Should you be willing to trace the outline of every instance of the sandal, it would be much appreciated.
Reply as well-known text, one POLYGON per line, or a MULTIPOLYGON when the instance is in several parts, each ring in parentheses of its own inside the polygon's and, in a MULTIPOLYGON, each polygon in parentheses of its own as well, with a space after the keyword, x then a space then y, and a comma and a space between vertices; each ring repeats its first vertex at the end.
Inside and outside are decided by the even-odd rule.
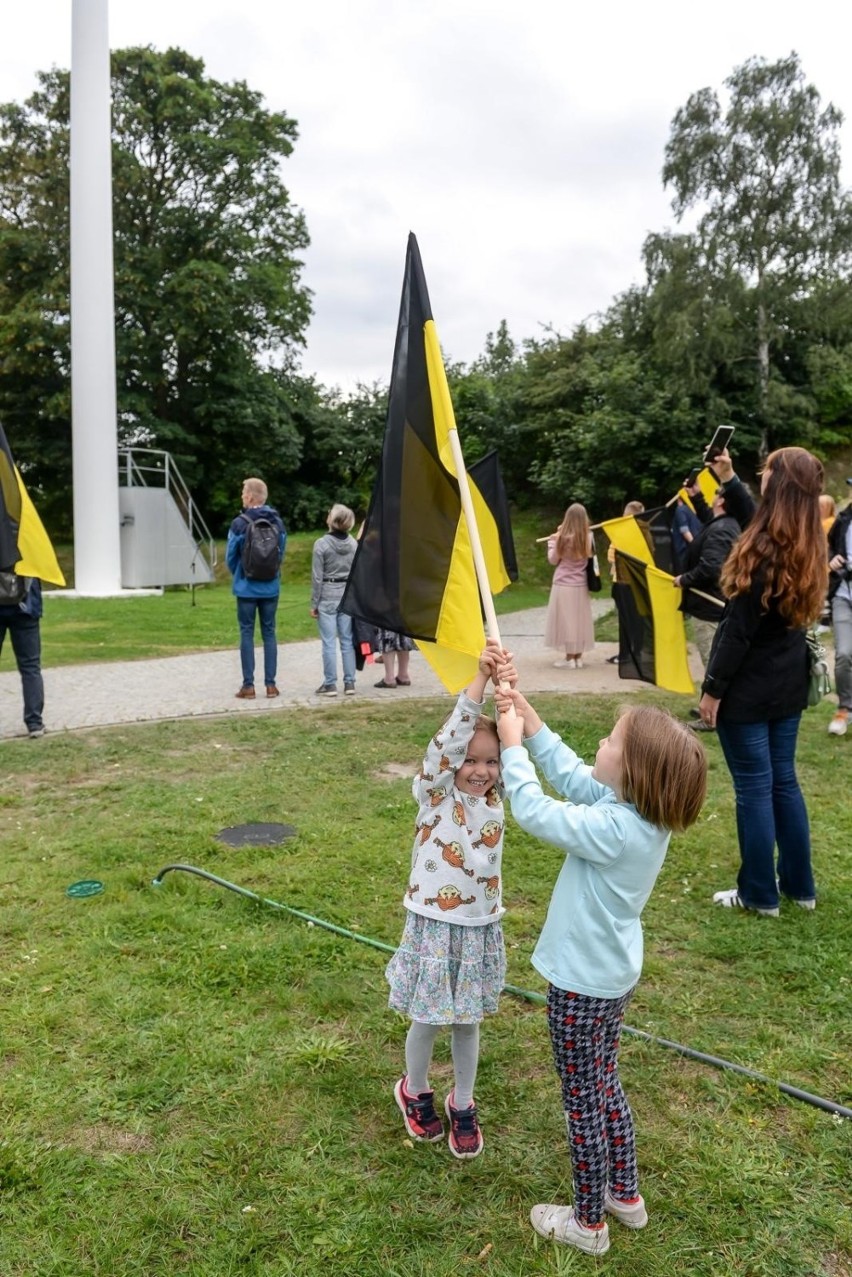
POLYGON ((398 686, 411 686, 411 678, 405 678, 397 677, 396 682, 398 686))
POLYGON ((393 683, 389 683, 383 679, 374 684, 375 688, 395 689, 397 685, 396 679, 393 683))

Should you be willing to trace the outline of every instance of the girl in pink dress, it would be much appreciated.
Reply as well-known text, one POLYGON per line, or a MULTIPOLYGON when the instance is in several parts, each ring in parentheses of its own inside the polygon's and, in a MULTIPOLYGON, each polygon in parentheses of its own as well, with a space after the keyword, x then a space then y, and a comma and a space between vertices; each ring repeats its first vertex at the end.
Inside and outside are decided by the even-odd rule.
POLYGON ((558 530, 547 542, 548 561, 555 569, 545 623, 545 645, 565 653, 565 657, 555 662, 557 668, 583 668, 582 655, 594 647, 594 632, 591 604, 586 575, 586 564, 593 551, 593 540, 586 510, 581 504, 575 503, 568 507, 558 530))

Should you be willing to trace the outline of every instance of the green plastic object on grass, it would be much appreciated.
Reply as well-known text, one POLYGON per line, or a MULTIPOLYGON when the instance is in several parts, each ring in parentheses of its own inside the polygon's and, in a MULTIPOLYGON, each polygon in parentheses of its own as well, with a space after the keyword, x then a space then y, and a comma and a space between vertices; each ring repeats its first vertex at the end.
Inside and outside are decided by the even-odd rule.
POLYGON ((104 892, 104 883, 98 880, 82 880, 72 884, 66 888, 66 896, 76 899, 87 898, 104 892))

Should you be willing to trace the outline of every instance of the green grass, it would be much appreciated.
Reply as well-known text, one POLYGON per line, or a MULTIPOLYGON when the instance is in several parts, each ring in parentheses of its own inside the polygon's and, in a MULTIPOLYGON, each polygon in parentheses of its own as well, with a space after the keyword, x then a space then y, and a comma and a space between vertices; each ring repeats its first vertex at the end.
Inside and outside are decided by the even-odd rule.
MULTIPOLYGON (((597 1272, 593 1260, 537 1240, 526 1220, 530 1204, 566 1198, 570 1178, 558 1092, 541 1008, 509 995, 484 1027, 477 1093, 487 1142, 482 1159, 457 1164, 443 1145, 410 1148, 389 1091, 401 1067, 405 1022, 386 1009, 385 954, 176 872, 155 889, 150 880, 167 863, 193 863, 274 899, 391 945, 399 936, 414 811, 407 778, 446 706, 437 701, 380 706, 355 703, 271 716, 135 726, 4 744, 0 829, 4 845, 0 1053, 0 1274, 4 1277, 349 1277, 437 1277, 482 1272, 498 1277, 597 1272), (299 833, 280 847, 227 848, 216 832, 245 821, 288 821, 299 833), (89 876, 105 881, 103 895, 69 900, 66 885, 89 876)), ((700 824, 675 840, 646 914, 646 969, 627 1022, 851 1106, 852 1021, 849 1016, 852 838, 847 742, 826 738, 827 704, 804 716, 799 768, 811 811, 820 902, 813 915, 786 905, 779 921, 714 909, 709 896, 734 881, 737 858, 731 785, 716 741, 710 738, 710 794, 700 824)), ((621 1067, 637 1119, 642 1188, 653 1218, 640 1235, 611 1225, 613 1244, 605 1262, 610 1277, 851 1277, 852 1241, 848 1194, 851 1126, 768 1086, 708 1067, 626 1034, 621 1067)), ((541 992, 529 959, 557 871, 558 857, 509 824, 505 857, 509 981, 541 992)), ((588 755, 613 715, 614 698, 536 698, 542 713, 588 755)), ((446 1042, 441 1039, 433 1078, 442 1097, 452 1077, 446 1042)), ((653 692, 640 695, 682 710, 682 702, 653 692)))

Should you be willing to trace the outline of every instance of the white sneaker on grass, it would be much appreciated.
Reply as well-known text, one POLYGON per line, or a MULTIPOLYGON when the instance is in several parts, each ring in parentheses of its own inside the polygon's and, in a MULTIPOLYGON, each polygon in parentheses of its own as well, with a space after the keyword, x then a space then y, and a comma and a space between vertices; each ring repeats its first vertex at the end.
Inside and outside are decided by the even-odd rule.
POLYGON ((828 726, 828 733, 834 735, 841 736, 845 735, 848 729, 848 719, 849 713, 848 709, 840 708, 835 714, 828 726))
POLYGON ((588 1254, 601 1255, 607 1252, 610 1246, 608 1226, 605 1222, 600 1228, 587 1228, 576 1218, 573 1207, 554 1204, 540 1204, 533 1207, 530 1213, 530 1220, 535 1231, 542 1237, 569 1245, 588 1254))
POLYGON ((639 1229, 645 1227, 648 1221, 648 1215, 643 1198, 639 1195, 635 1202, 624 1202, 614 1197, 608 1186, 605 1193, 604 1208, 606 1212, 611 1215, 628 1228, 639 1229))
POLYGON ((749 906, 745 904, 739 894, 738 890, 734 888, 714 893, 713 902, 727 908, 739 908, 765 916, 774 917, 780 917, 780 909, 776 907, 770 908, 749 906))

